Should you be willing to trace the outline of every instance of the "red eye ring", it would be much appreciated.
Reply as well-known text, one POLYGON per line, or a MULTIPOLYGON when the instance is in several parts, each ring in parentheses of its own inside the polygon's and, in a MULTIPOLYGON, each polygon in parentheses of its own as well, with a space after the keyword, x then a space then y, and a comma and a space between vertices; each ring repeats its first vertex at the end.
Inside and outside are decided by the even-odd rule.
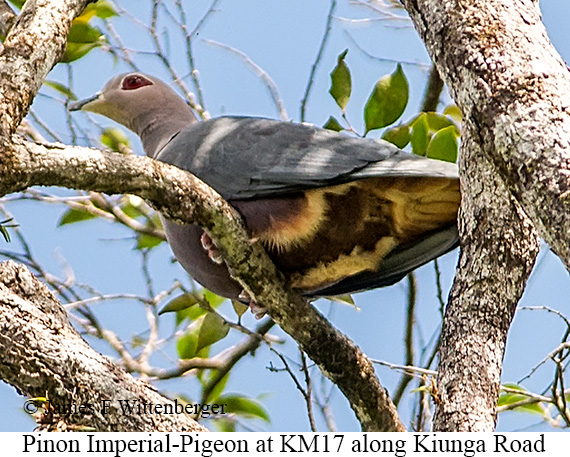
POLYGON ((127 75, 123 80, 121 87, 122 90, 133 90, 137 89, 141 87, 148 86, 154 84, 150 80, 140 75, 136 74, 127 75))

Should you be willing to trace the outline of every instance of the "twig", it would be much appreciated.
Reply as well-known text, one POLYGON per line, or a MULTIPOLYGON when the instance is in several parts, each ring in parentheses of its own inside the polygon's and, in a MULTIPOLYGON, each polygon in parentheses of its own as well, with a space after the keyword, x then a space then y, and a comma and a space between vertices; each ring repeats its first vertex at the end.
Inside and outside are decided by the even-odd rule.
POLYGON ((440 76, 438 70, 433 63, 429 72, 428 80, 424 94, 423 103, 422 101, 421 111, 426 112, 431 112, 436 111, 443 89, 444 83, 440 76))
POLYGON ((223 364, 204 387, 202 391, 201 402, 203 404, 207 403, 212 392, 219 383, 236 364, 240 360, 247 354, 256 350, 263 340, 263 338, 269 331, 273 327, 274 323, 271 319, 267 319, 258 326, 255 331, 239 344, 233 347, 229 353, 224 355, 225 359, 223 364))
POLYGON ((43 121, 40 117, 36 115, 35 110, 31 109, 28 114, 34 122, 36 124, 43 129, 46 134, 50 137, 52 141, 60 142, 61 138, 51 129, 43 121))
MULTIPOLYGON (((412 272, 407 275, 408 288, 408 301, 406 311, 405 348, 406 353, 405 358, 405 366, 414 366, 414 359, 413 336, 415 320, 415 308, 417 297, 417 286, 415 276, 413 272, 412 272)), ((413 380, 413 376, 405 371, 393 396, 392 400, 396 406, 398 406, 409 383, 413 380)))
POLYGON ((376 13, 381 15, 388 19, 399 20, 404 20, 409 21, 409 16, 401 16, 393 13, 388 10, 388 8, 392 8, 397 7, 401 9, 401 5, 398 3, 386 8, 386 9, 380 7, 371 2, 367 2, 360 0, 351 0, 350 3, 352 5, 364 7, 368 8, 372 10, 376 13))
POLYGON ((124 44, 120 35, 116 31, 111 21, 105 19, 104 24, 106 29, 109 35, 116 41, 117 45, 116 47, 112 46, 107 47, 112 54, 116 56, 121 56, 122 60, 134 71, 139 71, 139 69, 131 57, 129 51, 124 44))
POLYGON ((106 295, 103 295, 91 297, 76 301, 63 305, 68 312, 77 308, 95 303, 106 301, 115 300, 133 300, 140 301, 144 302, 146 299, 140 296, 133 294, 110 294, 106 295))
POLYGON ((394 59, 382 57, 377 56, 370 53, 363 48, 352 36, 348 31, 343 31, 349 41, 362 53, 367 57, 373 60, 381 62, 385 62, 399 64, 404 64, 418 67, 425 70, 429 69, 431 65, 421 63, 419 62, 407 61, 399 59, 394 59))
MULTIPOLYGON (((316 426, 314 422, 314 417, 312 411, 312 401, 311 396, 309 390, 305 390, 295 375, 292 371, 286 358, 280 353, 273 348, 270 350, 275 353, 279 357, 282 362, 284 366, 283 370, 287 372, 294 383, 297 389, 301 394, 305 402, 307 409, 309 420, 310 425, 313 432, 317 432, 316 426)), ((273 368, 272 371, 279 371, 273 368)), ((305 378, 307 375, 306 370, 305 372, 305 378)), ((304 365, 305 370, 307 365, 304 365)))
POLYGON ((323 376, 321 376, 321 392, 323 396, 322 400, 317 401, 320 410, 327 427, 327 431, 333 432, 337 430, 336 426, 332 412, 330 408, 330 401, 332 394, 334 390, 334 386, 330 385, 328 392, 325 392, 326 387, 329 386, 327 379, 323 376))
POLYGON ((372 363, 387 367, 391 369, 397 370, 414 375, 416 377, 422 377, 418 375, 423 375, 436 376, 438 371, 426 369, 418 367, 404 365, 400 365, 387 362, 375 359, 371 359, 372 363))
POLYGON ((176 0, 176 5, 178 9, 180 17, 180 26, 185 38, 186 48, 191 77, 194 83, 194 86, 197 94, 198 102, 203 108, 205 104, 202 88, 198 76, 199 75, 194 61, 194 57, 192 47, 192 38, 196 36, 200 30, 214 11, 220 0, 213 0, 210 6, 204 15, 201 17, 192 31, 188 32, 186 24, 186 14, 181 0, 176 0))
POLYGON ((288 116, 276 85, 269 75, 259 66, 254 62, 244 53, 235 48, 213 40, 204 40, 204 42, 221 48, 231 52, 239 57, 245 63, 261 78, 269 92, 270 95, 279 113, 281 120, 288 120, 288 116))
POLYGON ((301 369, 303 372, 305 377, 306 391, 306 395, 305 399, 311 428, 311 431, 316 432, 318 431, 316 425, 314 417, 312 402, 312 383, 310 375, 308 369, 306 357, 303 351, 300 349, 301 365, 301 369))
POLYGON ((303 98, 302 97, 300 108, 300 122, 305 122, 306 107, 314 81, 316 71, 322 59, 325 47, 329 38, 332 26, 332 20, 337 4, 336 0, 331 0, 329 12, 328 12, 325 30, 316 58, 312 65, 308 81, 303 98))

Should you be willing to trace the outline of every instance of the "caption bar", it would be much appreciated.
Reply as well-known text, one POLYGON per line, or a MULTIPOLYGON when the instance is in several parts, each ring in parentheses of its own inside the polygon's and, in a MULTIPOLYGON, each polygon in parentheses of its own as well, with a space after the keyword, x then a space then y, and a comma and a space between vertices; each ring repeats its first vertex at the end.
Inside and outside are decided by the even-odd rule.
POLYGON ((559 433, 413 433, 264 433, 35 433, 6 433, 2 435, 4 452, 12 457, 53 454, 68 456, 88 456, 97 455, 113 457, 123 457, 152 454, 160 455, 213 457, 243 454, 254 455, 285 454, 322 454, 330 456, 352 453, 375 454, 398 457, 434 455, 454 455, 466 457, 508 455, 536 455, 557 457, 564 455, 570 444, 570 435, 559 433))

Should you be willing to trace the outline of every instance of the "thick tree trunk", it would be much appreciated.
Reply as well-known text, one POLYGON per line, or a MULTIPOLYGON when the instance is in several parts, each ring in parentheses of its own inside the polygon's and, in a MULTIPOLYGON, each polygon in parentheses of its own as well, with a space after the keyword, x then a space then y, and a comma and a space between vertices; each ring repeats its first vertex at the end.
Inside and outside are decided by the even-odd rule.
POLYGON ((461 215, 462 252, 458 274, 452 291, 443 329, 439 373, 439 404, 434 423, 435 430, 492 430, 494 423, 504 345, 510 320, 535 260, 538 244, 532 224, 566 265, 570 268, 570 148, 570 117, 566 109, 570 104, 570 75, 565 64, 551 44, 541 21, 538 2, 530 0, 403 0, 404 4, 465 118, 461 165, 463 201, 461 215))
POLYGON ((467 120, 473 123, 473 133, 482 150, 543 237, 568 268, 570 267, 570 244, 567 237, 570 232, 570 116, 567 109, 570 104, 570 74, 567 66, 550 42, 541 19, 538 2, 531 0, 404 0, 404 4, 444 80, 467 120))
MULTIPOLYGON (((135 378, 89 347, 71 325, 62 306, 46 287, 26 268, 9 260, 0 264, 0 351, 3 360, 0 366, 0 378, 16 387, 23 394, 31 398, 44 397, 51 401, 44 414, 39 413, 36 417, 42 429, 59 431, 88 429, 98 431, 207 431, 187 414, 162 414, 155 408, 173 408, 174 402, 162 396, 151 386, 135 378), (133 413, 126 413, 126 401, 133 407, 133 413)), ((35 409, 34 404, 28 401, 26 411, 32 413, 35 409)))
POLYGON ((0 51, 0 113, 0 137, 9 138, 19 125, 48 73, 60 59, 64 52, 68 33, 73 19, 82 12, 86 5, 94 0, 27 0, 18 18, 9 32, 0 51))
POLYGON ((440 339, 440 362, 438 370, 438 391, 439 401, 434 420, 434 429, 438 431, 493 431, 496 421, 496 408, 499 392, 501 371, 507 334, 515 309, 533 265, 539 246, 533 226, 509 193, 478 145, 467 123, 464 130, 462 160, 465 164, 462 179, 462 204, 460 233, 462 240, 462 249, 455 280, 447 307, 440 339))

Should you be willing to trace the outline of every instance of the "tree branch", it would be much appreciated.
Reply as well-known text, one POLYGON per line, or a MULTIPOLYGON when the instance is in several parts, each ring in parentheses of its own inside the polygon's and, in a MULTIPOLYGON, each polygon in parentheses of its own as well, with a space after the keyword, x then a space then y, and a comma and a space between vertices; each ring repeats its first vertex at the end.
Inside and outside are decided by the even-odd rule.
POLYGON ((444 2, 436 0, 404 0, 404 4, 440 73, 465 117, 473 122, 479 142, 491 163, 554 252, 561 258, 566 267, 570 269, 570 245, 567 241, 570 225, 570 120, 566 107, 570 105, 570 74, 566 65, 551 43, 542 22, 538 2, 531 0, 512 1, 508 0, 455 0, 444 2))
POLYGON ((507 332, 515 309, 538 252, 538 241, 533 223, 566 265, 570 267, 570 246, 566 240, 570 227, 570 156, 568 152, 570 119, 566 111, 570 80, 565 64, 549 42, 541 22, 537 3, 530 0, 512 2, 508 0, 466 1, 404 0, 404 4, 465 119, 460 166, 462 197, 460 216, 460 232, 462 247, 458 270, 442 329, 438 386, 440 400, 434 420, 434 429, 441 431, 490 431, 494 428, 502 362, 507 332))
POLYGON ((17 16, 12 9, 5 0, 0 0, 0 38, 3 39, 6 35, 16 20, 17 16))
POLYGON ((0 121, 0 138, 8 139, 15 131, 24 117, 32 101, 52 67, 59 61, 65 49, 67 36, 73 19, 82 12, 86 5, 94 0, 28 0, 24 5, 16 22, 6 38, 0 57, 0 121))
POLYGON ((61 431, 79 429, 85 426, 100 431, 207 431, 188 415, 147 413, 124 413, 120 401, 129 401, 133 404, 174 405, 172 401, 161 395, 151 386, 135 378, 89 347, 71 325, 62 306, 46 287, 25 267, 10 261, 0 263, 0 349, 2 356, 0 367, 0 377, 17 388, 19 392, 32 398, 45 397, 52 403, 38 419, 43 429, 61 431))
POLYGON ((496 409, 499 393, 501 372, 507 333, 517 304, 521 296, 539 250, 539 243, 533 225, 509 194, 505 185, 495 173, 473 136, 473 131, 466 125, 463 141, 462 157, 463 167, 460 235, 463 242, 457 273, 446 311, 440 341, 440 363, 438 369, 438 389, 441 402, 434 418, 434 429, 441 431, 493 431, 496 420, 496 409))
POLYGON ((238 214, 217 193, 191 174, 172 166, 144 157, 107 153, 93 149, 58 145, 41 145, 27 142, 15 137, 11 154, 18 159, 19 168, 10 170, 11 176, 19 177, 8 184, 0 169, 0 195, 24 189, 34 185, 53 185, 109 193, 128 193, 137 195, 147 200, 168 217, 186 223, 196 223, 205 228, 216 242, 234 276, 257 302, 264 305, 273 319, 298 342, 301 347, 321 369, 346 395, 364 430, 403 430, 394 406, 375 376, 373 366, 363 353, 345 336, 338 331, 297 293, 289 288, 259 243, 251 243, 238 214))

